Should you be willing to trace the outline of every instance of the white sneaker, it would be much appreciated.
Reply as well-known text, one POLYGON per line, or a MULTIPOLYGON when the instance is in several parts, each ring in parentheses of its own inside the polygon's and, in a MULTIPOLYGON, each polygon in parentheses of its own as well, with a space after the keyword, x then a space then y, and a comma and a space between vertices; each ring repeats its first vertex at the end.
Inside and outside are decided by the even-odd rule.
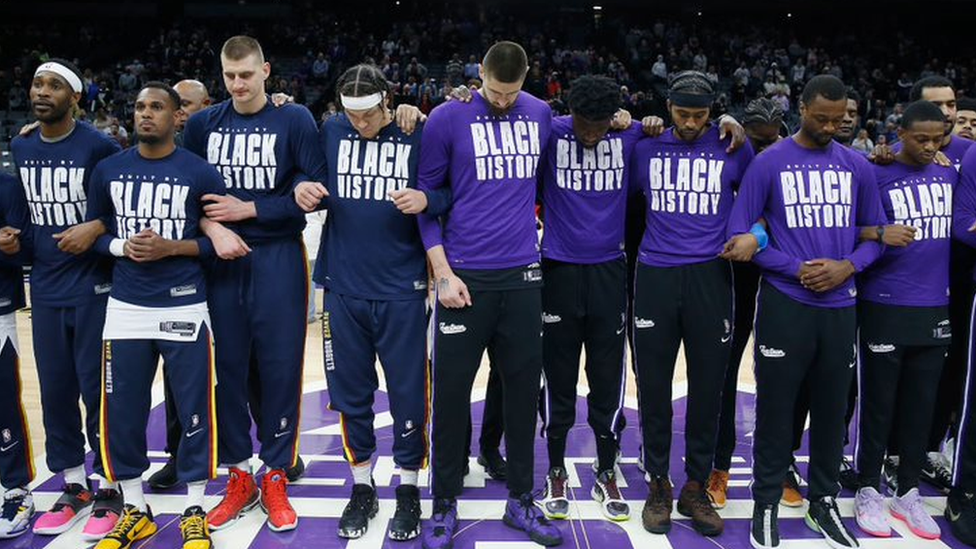
POLYGON ((22 487, 8 491, 4 494, 2 508, 0 515, 0 539, 7 539, 19 536, 30 530, 31 521, 35 513, 35 508, 31 493, 22 487))

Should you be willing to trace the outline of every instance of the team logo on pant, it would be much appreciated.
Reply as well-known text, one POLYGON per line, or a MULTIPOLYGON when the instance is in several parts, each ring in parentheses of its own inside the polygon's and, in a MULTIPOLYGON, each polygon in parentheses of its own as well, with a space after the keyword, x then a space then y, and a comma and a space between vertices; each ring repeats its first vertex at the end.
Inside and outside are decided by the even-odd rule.
POLYGON ((653 320, 637 318, 635 320, 635 328, 640 329, 652 328, 655 326, 655 322, 653 320))
POLYGON ((895 351, 895 345, 891 344, 880 344, 868 343, 868 347, 871 352, 876 353, 887 353, 895 351))
POLYGON ((764 345, 760 345, 759 348, 760 352, 764 357, 771 358, 782 358, 786 356, 785 351, 771 347, 767 347, 764 345))
POLYGON ((542 319, 543 323, 548 324, 552 324, 557 323, 561 321, 561 317, 557 315, 553 315, 545 312, 542 315, 542 319))
POLYGON ((467 329, 466 326, 458 324, 449 324, 443 322, 439 323, 439 331, 446 335, 457 334, 466 332, 467 329))

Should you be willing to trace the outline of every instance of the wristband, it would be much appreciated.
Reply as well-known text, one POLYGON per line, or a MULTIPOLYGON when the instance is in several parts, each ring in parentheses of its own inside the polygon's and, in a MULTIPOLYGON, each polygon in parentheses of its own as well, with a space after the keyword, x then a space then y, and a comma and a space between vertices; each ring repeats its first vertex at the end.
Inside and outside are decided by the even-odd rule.
POLYGON ((884 240, 883 239, 885 230, 885 226, 883 225, 877 225, 876 229, 878 236, 878 240, 879 244, 884 244, 884 240))
POLYGON ((764 226, 760 223, 756 223, 750 228, 749 233, 755 236, 758 242, 758 248, 757 252, 760 252, 767 248, 768 242, 768 234, 767 234, 764 226))
POLYGON ((124 246, 126 239, 116 238, 110 242, 109 249, 110 253, 115 257, 124 257, 124 246))

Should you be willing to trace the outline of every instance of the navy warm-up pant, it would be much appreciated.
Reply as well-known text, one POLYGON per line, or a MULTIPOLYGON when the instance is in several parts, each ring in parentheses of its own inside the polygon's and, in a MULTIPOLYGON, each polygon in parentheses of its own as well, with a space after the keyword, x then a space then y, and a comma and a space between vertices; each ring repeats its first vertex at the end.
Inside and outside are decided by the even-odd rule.
POLYGON ((8 317, 12 328, 11 333, 7 334, 0 343, 0 484, 7 490, 25 486, 33 480, 35 475, 30 435, 28 429, 27 417, 22 402, 22 385, 20 375, 20 364, 16 341, 16 328, 13 322, 14 313, 9 313, 8 317))
POLYGON ((183 430, 176 455, 178 477, 186 483, 215 478, 217 462, 217 428, 214 389, 216 385, 212 336, 209 327, 203 325, 195 341, 172 341, 152 339, 128 339, 106 340, 103 345, 103 368, 101 420, 101 439, 103 463, 107 479, 114 481, 138 478, 149 466, 147 452, 146 431, 151 405, 152 384, 160 357, 164 360, 164 374, 174 390, 175 403, 183 430))
POLYGON ((35 304, 32 309, 33 345, 41 392, 42 417, 46 435, 46 458, 49 469, 56 473, 85 463, 85 437, 82 432, 81 412, 78 402, 80 396, 86 408, 86 432, 89 446, 95 454, 94 469, 97 474, 103 474, 99 457, 98 423, 100 394, 102 332, 105 320, 107 295, 94 297, 80 305, 69 307, 48 307, 35 304))
POLYGON ((237 260, 216 262, 211 268, 208 281, 209 307, 216 344, 217 386, 217 411, 220 424, 220 461, 231 465, 249 459, 252 454, 248 408, 248 380, 250 359, 256 358, 262 381, 262 424, 258 426, 258 438, 261 443, 259 458, 271 468, 289 468, 296 464, 298 455, 303 366, 306 332, 308 288, 307 262, 303 244, 298 238, 251 245, 252 253, 237 260))
POLYGON ((385 301, 360 299, 327 291, 324 298, 323 331, 324 362, 330 397, 330 409, 339 412, 345 458, 352 464, 367 462, 376 450, 376 441, 373 429, 374 414, 373 409, 374 394, 379 386, 376 367, 377 355, 383 368, 393 420, 393 460, 401 469, 416 470, 426 466, 427 450, 427 406, 429 391, 426 343, 427 318, 424 299, 393 300, 385 301))

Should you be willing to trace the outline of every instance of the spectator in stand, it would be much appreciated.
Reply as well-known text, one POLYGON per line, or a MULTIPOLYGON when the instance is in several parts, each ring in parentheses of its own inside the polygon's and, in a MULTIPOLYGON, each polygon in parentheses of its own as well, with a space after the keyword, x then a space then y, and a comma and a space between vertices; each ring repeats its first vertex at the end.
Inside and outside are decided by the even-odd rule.
POLYGON ((851 147, 856 150, 866 154, 870 154, 874 148, 874 143, 870 138, 866 129, 860 129, 856 137, 851 144, 851 147))

